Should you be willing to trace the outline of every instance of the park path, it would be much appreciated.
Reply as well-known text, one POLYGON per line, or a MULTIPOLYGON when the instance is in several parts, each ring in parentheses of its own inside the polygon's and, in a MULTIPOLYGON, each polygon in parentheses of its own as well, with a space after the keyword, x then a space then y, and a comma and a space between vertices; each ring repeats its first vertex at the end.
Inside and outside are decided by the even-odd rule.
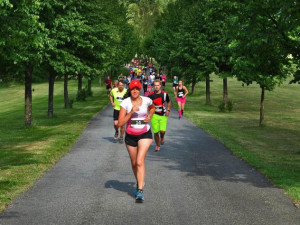
POLYGON ((169 120, 166 141, 160 152, 154 152, 154 143, 149 151, 146 160, 146 170, 145 203, 136 203, 134 197, 135 182, 125 145, 113 143, 112 108, 109 106, 93 118, 69 153, 64 157, 50 170, 28 191, 16 199, 0 216, 0 224, 5 225, 15 224, 30 225, 55 224, 59 225, 104 224, 198 224, 224 224, 290 225, 300 224, 300 211, 293 206, 290 199, 279 189, 271 185, 269 181, 254 169, 231 153, 227 148, 197 127, 185 118, 178 120, 175 110, 172 110, 169 120))

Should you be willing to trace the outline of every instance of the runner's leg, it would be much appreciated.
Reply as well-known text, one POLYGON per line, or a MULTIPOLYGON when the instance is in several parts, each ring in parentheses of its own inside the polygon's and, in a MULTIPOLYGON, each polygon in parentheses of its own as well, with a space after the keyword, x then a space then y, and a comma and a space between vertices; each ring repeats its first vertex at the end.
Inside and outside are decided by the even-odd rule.
POLYGON ((160 139, 159 134, 160 133, 154 133, 154 137, 156 145, 156 146, 160 146, 160 142, 159 137, 160 139))
POLYGON ((155 151, 159 151, 160 145, 159 138, 160 124, 161 120, 161 116, 154 114, 151 119, 152 130, 153 130, 154 135, 154 139, 156 143, 156 146, 155 151))
POLYGON ((161 145, 165 144, 164 143, 164 141, 165 131, 160 131, 160 133, 161 145))
POLYGON ((181 118, 181 114, 182 110, 181 112, 182 103, 178 101, 177 104, 178 102, 178 106, 179 110, 178 108, 178 114, 179 118, 181 118))
POLYGON ((145 158, 148 150, 152 142, 152 139, 140 139, 138 142, 138 146, 136 162, 136 166, 137 170, 136 172, 138 187, 138 189, 143 189, 143 185, 145 180, 145 158))
POLYGON ((126 145, 126 147, 128 151, 131 161, 132 167, 133 172, 136 179, 137 181, 137 151, 138 147, 134 147, 129 145, 126 145))
POLYGON ((117 133, 119 130, 118 125, 118 121, 116 119, 114 122, 114 128, 117 133))
POLYGON ((120 134, 121 132, 120 137, 124 137, 125 127, 125 125, 120 128, 120 134))

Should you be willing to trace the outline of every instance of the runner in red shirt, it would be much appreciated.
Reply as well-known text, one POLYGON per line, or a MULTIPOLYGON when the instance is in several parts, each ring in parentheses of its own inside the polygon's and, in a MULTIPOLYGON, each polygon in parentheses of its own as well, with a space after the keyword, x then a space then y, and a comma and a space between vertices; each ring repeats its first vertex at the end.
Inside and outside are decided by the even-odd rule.
POLYGON ((110 78, 110 77, 109 75, 105 81, 106 89, 108 96, 110 94, 112 81, 110 78))

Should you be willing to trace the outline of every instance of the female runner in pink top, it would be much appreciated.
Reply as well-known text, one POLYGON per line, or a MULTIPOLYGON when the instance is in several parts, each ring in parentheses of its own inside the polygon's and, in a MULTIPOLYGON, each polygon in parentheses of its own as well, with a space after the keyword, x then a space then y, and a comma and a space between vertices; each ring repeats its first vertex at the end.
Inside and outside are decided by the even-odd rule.
POLYGON ((127 123, 125 141, 128 152, 131 160, 132 168, 134 174, 137 181, 137 189, 135 195, 136 199, 140 200, 144 200, 144 196, 143 189, 145 178, 145 158, 148 150, 152 142, 152 134, 149 123, 151 120, 151 118, 155 111, 155 107, 151 99, 140 95, 141 88, 141 84, 139 80, 135 80, 130 83, 129 87, 131 96, 127 98, 121 103, 121 107, 119 115, 118 125, 121 126, 127 123))

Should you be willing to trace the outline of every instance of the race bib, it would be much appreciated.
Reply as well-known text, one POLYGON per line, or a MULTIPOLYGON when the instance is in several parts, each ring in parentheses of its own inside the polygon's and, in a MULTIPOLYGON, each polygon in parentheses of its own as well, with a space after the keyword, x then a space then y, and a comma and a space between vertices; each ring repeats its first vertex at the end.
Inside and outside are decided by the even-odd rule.
POLYGON ((117 97, 117 101, 121 102, 125 99, 123 97, 117 97))
POLYGON ((155 106, 155 112, 162 112, 163 111, 163 107, 161 106, 155 106))
POLYGON ((181 92, 179 93, 178 94, 179 97, 183 97, 184 94, 181 92))
POLYGON ((143 129, 145 127, 145 123, 143 118, 132 118, 131 121, 131 127, 135 128, 136 129, 143 129))

